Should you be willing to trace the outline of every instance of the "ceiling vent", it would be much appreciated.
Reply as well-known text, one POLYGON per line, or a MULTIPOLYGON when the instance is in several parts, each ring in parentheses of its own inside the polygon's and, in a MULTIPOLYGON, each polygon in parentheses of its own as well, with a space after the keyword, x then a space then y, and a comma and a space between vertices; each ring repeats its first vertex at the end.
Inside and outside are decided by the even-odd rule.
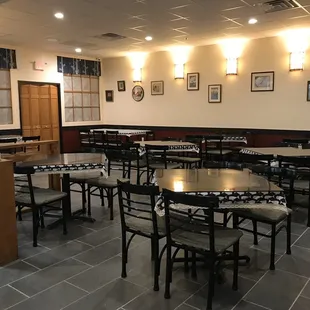
POLYGON ((294 8, 298 8, 298 4, 293 0, 273 0, 263 3, 262 5, 265 12, 266 13, 270 13, 277 12, 294 8))
POLYGON ((106 34, 101 34, 93 37, 96 37, 94 38, 101 39, 111 41, 115 41, 124 39, 127 37, 114 33, 104 33, 106 34))

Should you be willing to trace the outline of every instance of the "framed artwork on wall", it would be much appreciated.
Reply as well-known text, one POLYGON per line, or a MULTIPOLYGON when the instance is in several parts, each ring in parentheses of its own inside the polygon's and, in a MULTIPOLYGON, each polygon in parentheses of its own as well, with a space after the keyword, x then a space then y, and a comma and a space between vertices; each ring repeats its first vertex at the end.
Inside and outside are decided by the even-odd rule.
POLYGON ((106 102, 114 102, 114 91, 112 90, 106 90, 105 92, 106 98, 106 102))
POLYGON ((215 84, 211 85, 208 85, 208 102, 211 103, 221 103, 222 101, 222 85, 220 84, 215 84))
POLYGON ((137 85, 133 87, 132 92, 132 97, 135 101, 139 102, 142 101, 142 100, 144 96, 144 90, 142 86, 138 85, 137 85))
POLYGON ((164 81, 151 81, 151 95, 164 95, 164 81))
POLYGON ((117 81, 117 85, 118 89, 119 92, 126 91, 126 87, 124 79, 123 81, 117 81))
POLYGON ((310 81, 308 81, 307 84, 307 101, 310 101, 310 81))
POLYGON ((188 73, 187 76, 187 90, 190 91, 198 91, 199 89, 199 73, 188 73))
POLYGON ((251 91, 254 92, 259 92, 274 91, 274 71, 269 71, 265 72, 255 72, 251 73, 251 91))

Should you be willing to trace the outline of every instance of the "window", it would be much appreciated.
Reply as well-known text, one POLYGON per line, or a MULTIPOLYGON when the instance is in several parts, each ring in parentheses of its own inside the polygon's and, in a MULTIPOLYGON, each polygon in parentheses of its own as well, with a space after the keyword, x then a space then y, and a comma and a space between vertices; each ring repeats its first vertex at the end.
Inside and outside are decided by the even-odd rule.
POLYGON ((64 75, 64 88, 65 110, 65 118, 66 122, 100 121, 100 111, 99 88, 99 77, 95 76, 77 75, 64 75))
POLYGON ((0 70, 0 125, 12 124, 13 123, 12 114, 12 108, 11 93, 10 72, 9 70, 1 69, 0 70))

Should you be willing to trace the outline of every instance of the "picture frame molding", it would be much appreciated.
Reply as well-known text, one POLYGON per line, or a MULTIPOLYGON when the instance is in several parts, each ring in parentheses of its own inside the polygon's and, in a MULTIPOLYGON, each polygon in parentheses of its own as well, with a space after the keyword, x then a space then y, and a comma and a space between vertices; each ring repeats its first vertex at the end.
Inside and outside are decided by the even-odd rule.
POLYGON ((208 86, 208 103, 222 103, 222 84, 211 84, 209 85, 208 86), (211 87, 215 87, 215 86, 219 87, 219 101, 214 101, 210 100, 210 89, 211 87))
POLYGON ((132 89, 132 96, 133 100, 137 102, 141 102, 143 99, 145 94, 144 89, 141 85, 135 85, 132 89), (133 93, 136 88, 137 88, 140 87, 142 91, 142 95, 140 99, 137 100, 134 96, 133 93))
POLYGON ((126 91, 126 84, 125 80, 119 80, 121 81, 117 81, 117 87, 119 92, 123 92, 126 91), (119 84, 122 83, 124 84, 124 88, 122 89, 121 89, 119 84))
POLYGON ((162 80, 158 80, 156 81, 151 81, 151 95, 153 96, 164 95, 164 81, 162 80), (162 83, 162 93, 153 93, 153 83, 162 83))
POLYGON ((275 71, 264 71, 260 72, 252 72, 251 75, 251 92, 269 92, 274 91, 275 85, 274 86, 275 78, 275 71), (268 90, 263 89, 261 90, 257 89, 253 89, 254 85, 253 84, 253 77, 254 75, 258 75, 259 74, 272 74, 272 89, 268 90))
POLYGON ((199 91, 200 83, 200 73, 198 72, 193 72, 191 73, 187 73, 187 91, 199 91), (195 88, 190 88, 189 85, 189 77, 192 75, 197 75, 197 87, 195 88))
POLYGON ((308 81, 307 82, 307 98, 306 96, 307 102, 310 102, 310 80, 308 81))
POLYGON ((106 102, 114 102, 114 91, 112 90, 105 90, 105 96, 106 102), (108 93, 111 93, 112 95, 110 100, 110 98, 109 96, 108 98, 108 93))

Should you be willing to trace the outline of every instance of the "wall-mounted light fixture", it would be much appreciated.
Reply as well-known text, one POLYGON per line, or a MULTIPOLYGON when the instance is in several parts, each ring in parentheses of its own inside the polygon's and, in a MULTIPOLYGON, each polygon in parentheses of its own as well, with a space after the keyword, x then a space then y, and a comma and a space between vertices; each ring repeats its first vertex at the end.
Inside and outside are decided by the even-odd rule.
POLYGON ((237 75, 238 73, 238 58, 227 58, 226 67, 226 75, 237 75))
POLYGON ((175 64, 174 69, 174 78, 177 79, 184 79, 185 64, 175 64))
POLYGON ((292 71, 302 71, 304 68, 304 66, 305 52, 291 52, 290 55, 289 70, 292 71))
POLYGON ((142 82, 142 68, 134 68, 133 71, 133 82, 142 82))

